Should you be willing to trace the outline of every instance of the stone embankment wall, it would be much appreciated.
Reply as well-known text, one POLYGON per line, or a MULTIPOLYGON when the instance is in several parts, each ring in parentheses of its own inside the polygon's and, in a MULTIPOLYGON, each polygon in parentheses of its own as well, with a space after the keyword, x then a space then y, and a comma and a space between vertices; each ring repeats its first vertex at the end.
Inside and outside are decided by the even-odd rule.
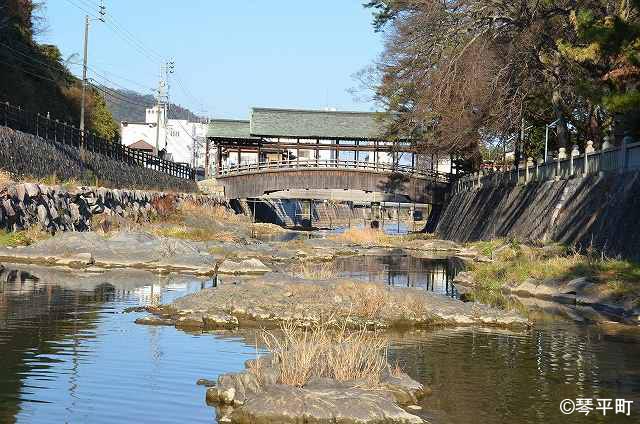
POLYGON ((8 182, 0 184, 0 229, 12 231, 38 226, 50 232, 63 231, 86 231, 91 229, 91 217, 99 214, 125 217, 138 221, 146 221, 152 216, 176 202, 190 201, 205 207, 209 206, 226 205, 225 201, 217 197, 191 194, 169 194, 161 192, 84 187, 67 188, 62 186, 49 186, 32 183, 19 184, 8 182))
POLYGON ((437 235, 443 238, 462 242, 501 237, 510 237, 525 241, 554 241, 584 249, 592 248, 609 257, 620 256, 640 261, 640 172, 627 172, 564 180, 514 185, 485 186, 455 194, 443 212, 436 229, 437 235))
POLYGON ((28 177, 38 179, 48 178, 55 176, 58 181, 64 181, 75 180, 88 185, 96 185, 95 179, 101 185, 114 188, 185 192, 198 192, 197 186, 194 181, 174 177, 161 172, 115 160, 103 155, 86 151, 82 160, 78 149, 72 146, 54 142, 28 134, 18 132, 6 127, 0 127, 0 169, 8 172, 18 178, 28 177))

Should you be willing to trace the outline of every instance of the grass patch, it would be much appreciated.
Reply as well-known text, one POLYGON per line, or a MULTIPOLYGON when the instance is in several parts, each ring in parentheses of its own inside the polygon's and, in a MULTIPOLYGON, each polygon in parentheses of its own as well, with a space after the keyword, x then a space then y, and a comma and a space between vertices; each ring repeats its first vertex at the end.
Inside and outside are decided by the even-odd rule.
POLYGON ((331 378, 341 382, 360 382, 368 387, 378 387, 383 370, 388 368, 386 353, 389 344, 387 339, 376 333, 363 330, 350 332, 343 328, 336 330, 325 325, 307 329, 299 329, 290 324, 283 324, 280 334, 264 331, 263 338, 268 350, 272 353, 275 363, 279 365, 279 384, 302 387, 315 377, 331 378))
POLYGON ((52 236, 48 233, 43 231, 39 228, 34 226, 26 230, 10 233, 4 232, 0 232, 0 246, 5 247, 22 247, 29 246, 39 241, 46 240, 52 236))
POLYGON ((617 300, 623 300, 629 297, 640 297, 640 264, 618 259, 595 258, 587 254, 565 253, 566 249, 553 249, 554 254, 549 254, 548 250, 511 243, 507 245, 502 239, 491 242, 481 242, 470 245, 486 256, 493 256, 495 261, 487 263, 474 263, 470 269, 477 284, 477 296, 492 300, 491 304, 500 305, 501 289, 505 284, 518 285, 529 279, 541 282, 550 280, 567 281, 582 277, 586 277, 600 285, 599 290, 617 300))

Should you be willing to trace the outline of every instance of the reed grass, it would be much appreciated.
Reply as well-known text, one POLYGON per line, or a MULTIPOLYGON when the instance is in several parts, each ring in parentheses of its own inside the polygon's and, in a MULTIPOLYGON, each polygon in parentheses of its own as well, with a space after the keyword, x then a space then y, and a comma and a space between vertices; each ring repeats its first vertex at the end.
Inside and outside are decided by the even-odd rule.
POLYGON ((300 329, 292 323, 284 323, 278 332, 263 331, 263 339, 279 370, 279 383, 293 386, 302 387, 315 377, 331 378, 341 382, 352 382, 356 385, 374 387, 378 385, 382 372, 387 368, 386 353, 388 346, 388 340, 380 334, 363 330, 349 331, 344 328, 335 329, 326 324, 306 329, 300 329))

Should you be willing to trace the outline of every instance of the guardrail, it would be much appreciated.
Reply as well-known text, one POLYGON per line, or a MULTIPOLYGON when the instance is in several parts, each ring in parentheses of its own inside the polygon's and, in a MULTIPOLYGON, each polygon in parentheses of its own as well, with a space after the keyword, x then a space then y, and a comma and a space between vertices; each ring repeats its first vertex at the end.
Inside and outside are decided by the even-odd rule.
POLYGON ((589 140, 585 153, 581 153, 576 145, 567 156, 564 149, 560 149, 557 156, 546 162, 541 159, 534 163, 533 158, 528 158, 527 162, 520 165, 518 169, 514 168, 508 171, 482 170, 471 174, 467 174, 454 182, 453 187, 454 193, 470 190, 484 185, 511 184, 525 184, 530 182, 539 181, 557 180, 591 175, 640 170, 640 142, 630 143, 626 137, 622 145, 618 147, 607 146, 605 142, 604 149, 597 151, 593 148, 593 143, 589 140))
POLYGON ((124 162, 130 165, 152 169, 176 177, 186 179, 193 179, 195 175, 194 171, 189 165, 165 160, 149 153, 124 146, 117 140, 111 141, 101 137, 90 131, 85 130, 84 137, 80 129, 66 123, 40 114, 30 112, 6 102, 0 104, 0 124, 18 131, 31 134, 54 142, 73 146, 79 149, 82 148, 88 151, 101 154, 112 159, 124 162))
POLYGON ((449 174, 428 170, 419 170, 409 166, 378 163, 365 161, 345 160, 317 160, 313 159, 309 160, 287 159, 288 160, 259 162, 248 163, 220 168, 216 173, 216 177, 224 177, 238 175, 271 171, 299 169, 312 170, 337 169, 370 171, 375 172, 400 173, 413 177, 431 179, 444 183, 450 183, 449 174))

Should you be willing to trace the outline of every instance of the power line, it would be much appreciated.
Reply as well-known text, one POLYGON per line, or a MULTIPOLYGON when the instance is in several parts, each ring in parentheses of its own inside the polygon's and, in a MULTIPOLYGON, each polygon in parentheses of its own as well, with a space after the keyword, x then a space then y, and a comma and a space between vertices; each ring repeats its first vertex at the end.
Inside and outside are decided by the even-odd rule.
MULTIPOLYGON (((14 58, 20 61, 24 65, 36 67, 37 64, 43 67, 61 74, 63 73, 65 69, 56 68, 55 66, 37 59, 30 55, 18 51, 4 43, 0 42, 0 45, 2 45, 12 52, 17 53, 26 58, 34 61, 35 63, 28 62, 18 57, 14 56, 14 58)), ((128 91, 129 88, 115 82, 91 67, 87 67, 97 76, 112 85, 128 91)), ((21 69, 29 74, 33 76, 40 77, 40 75, 29 72, 26 70, 16 66, 5 63, 11 66, 21 69)), ((132 99, 128 98, 128 103, 137 103, 132 99)), ((60 83, 60 81, 56 81, 52 79, 48 79, 53 82, 60 83)), ((123 97, 127 97, 125 94, 119 93, 123 97)), ((76 63, 71 63, 74 65, 83 65, 76 63)))
MULTIPOLYGON (((113 18, 113 15, 107 14, 112 20, 106 20, 104 21, 108 28, 116 35, 139 52, 142 55, 153 63, 159 62, 148 53, 149 49, 140 44, 126 35, 125 31, 112 22, 113 18)), ((84 12, 91 17, 95 19, 105 19, 99 16, 87 9, 87 7, 100 7, 94 4, 86 2, 81 4, 75 3, 83 0, 65 0, 69 3, 80 10, 84 12)))
POLYGON ((106 76, 105 73, 113 75, 115 77, 131 83, 146 90, 154 91, 154 88, 149 87, 122 76, 119 75, 112 72, 101 69, 102 73, 97 71, 94 67, 87 66, 89 70, 90 70, 96 75, 100 77, 110 83, 120 87, 121 88, 126 90, 130 90, 129 88, 115 82, 110 79, 110 77, 106 76))
MULTIPOLYGON (((148 46, 138 37, 130 31, 111 13, 107 12, 106 15, 109 19, 115 30, 122 32, 122 35, 128 39, 151 56, 155 56, 157 61, 164 61, 164 56, 148 46)), ((87 0, 74 0, 77 1, 82 2, 86 5, 92 8, 98 8, 102 6, 94 3, 87 0)))
POLYGON ((132 105, 148 108, 149 104, 144 104, 131 99, 125 95, 110 88, 91 78, 90 80, 95 82, 97 84, 91 83, 90 84, 92 87, 106 95, 117 100, 128 103, 132 105))
POLYGON ((3 64, 12 67, 21 71, 23 71, 22 72, 40 79, 52 82, 58 85, 60 84, 60 81, 45 77, 39 74, 33 73, 28 71, 21 67, 14 64, 12 64, 8 62, 0 61, 3 64))
POLYGON ((187 98, 192 101, 203 109, 207 109, 204 107, 205 103, 191 93, 186 87, 179 76, 176 76, 176 80, 180 89, 187 98))
POLYGON ((72 0, 66 0, 68 3, 79 9, 95 19, 100 19, 94 13, 88 10, 84 7, 80 5, 72 0))
MULTIPOLYGON (((17 54, 33 61, 49 69, 60 73, 64 71, 64 65, 60 64, 60 67, 56 67, 51 63, 47 63, 43 61, 38 59, 33 56, 15 49, 8 45, 0 41, 0 45, 17 54)), ((35 64, 28 62, 23 61, 25 60, 14 56, 14 58, 26 64, 33 65, 35 64)))

